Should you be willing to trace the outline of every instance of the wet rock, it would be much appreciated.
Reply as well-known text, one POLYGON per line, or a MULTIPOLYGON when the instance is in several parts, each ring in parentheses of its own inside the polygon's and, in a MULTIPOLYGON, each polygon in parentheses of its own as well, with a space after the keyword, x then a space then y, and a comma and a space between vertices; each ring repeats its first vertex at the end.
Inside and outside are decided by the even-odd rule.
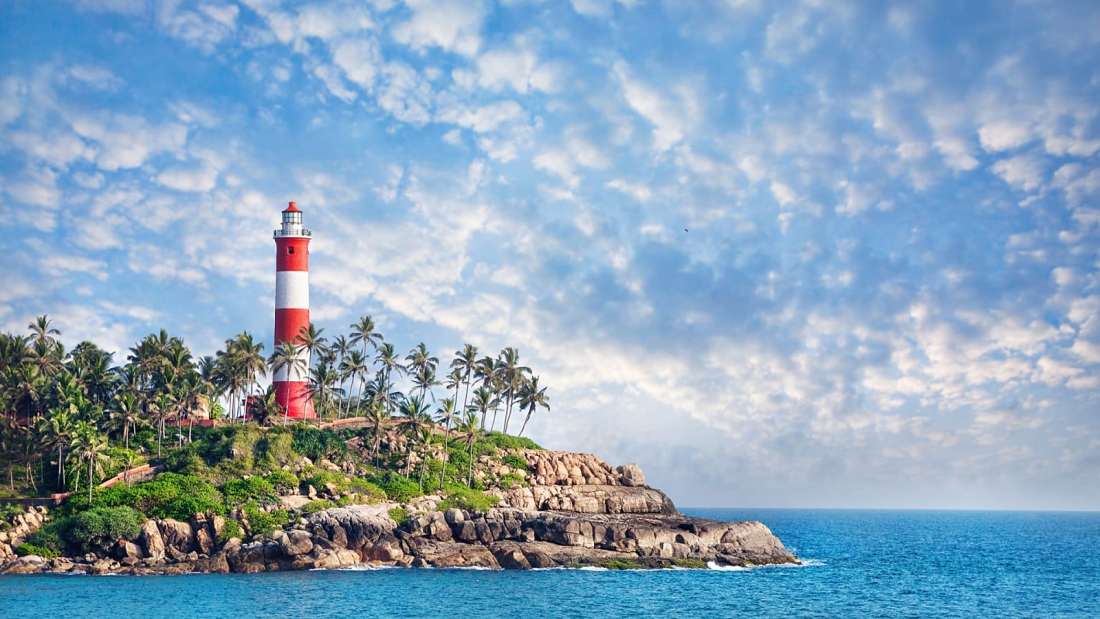
POLYGON ((158 527, 166 548, 171 547, 184 553, 190 552, 194 546, 194 533, 189 523, 171 519, 165 519, 158 522, 158 527))

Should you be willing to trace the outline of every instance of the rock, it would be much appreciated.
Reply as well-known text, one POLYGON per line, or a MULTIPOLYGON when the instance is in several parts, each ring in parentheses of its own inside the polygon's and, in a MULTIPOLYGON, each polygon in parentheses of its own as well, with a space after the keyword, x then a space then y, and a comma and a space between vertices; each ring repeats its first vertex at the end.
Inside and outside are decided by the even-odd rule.
POLYGON ((399 540, 391 534, 385 534, 376 542, 370 545, 366 546, 362 549, 362 558, 366 561, 376 561, 389 563, 399 561, 405 557, 405 553, 399 540))
POLYGON ((215 542, 207 528, 203 527, 196 530, 195 535, 195 544, 198 550, 203 554, 209 555, 215 546, 215 542))
POLYGON ((291 530, 281 537, 280 545, 283 554, 293 557, 306 554, 312 551, 314 547, 312 537, 308 532, 299 530, 291 530))
POLYGON ((36 573, 44 570, 48 565, 45 559, 36 555, 28 555, 11 561, 4 566, 0 573, 7 574, 25 574, 36 573))
POLYGON ((444 512, 444 516, 447 523, 453 526, 463 523, 465 519, 465 514, 462 510, 455 508, 449 508, 444 512))
POLYGON ((476 567, 499 568, 499 564, 490 550, 483 545, 436 541, 423 538, 417 538, 411 549, 414 556, 418 560, 414 565, 438 567, 476 567))
POLYGON ((637 487, 647 485, 644 474, 639 466, 635 464, 627 464, 617 467, 616 471, 619 473, 620 483, 625 486, 637 487))
POLYGON ((194 533, 189 523, 171 519, 165 519, 158 522, 158 526, 166 548, 172 547, 184 553, 190 552, 194 546, 194 533))
POLYGON ((357 551, 366 545, 375 542, 385 534, 392 534, 396 525, 388 515, 388 510, 395 505, 391 503, 375 505, 357 505, 327 509, 308 516, 307 520, 311 528, 318 527, 327 533, 327 537, 335 544, 357 551))
POLYGON ((532 566, 527 558, 517 543, 504 542, 506 543, 495 544, 491 549, 500 566, 505 569, 531 569, 532 566))
POLYGON ((128 558, 139 559, 142 557, 142 549, 136 544, 127 540, 120 539, 116 543, 112 550, 112 555, 120 561, 128 558))
POLYGON ((309 496, 299 495, 282 495, 278 497, 279 504, 282 508, 290 510, 298 510, 307 504, 312 500, 309 496))
POLYGON ((317 556, 312 562, 310 569, 333 569, 357 565, 360 561, 360 557, 358 553, 347 549, 338 549, 331 551, 324 551, 317 556))
POLYGON ((91 565, 91 573, 99 575, 112 573, 118 570, 120 564, 115 561, 106 558, 98 560, 91 565))
POLYGON ((230 567, 227 558, 227 553, 223 551, 214 554, 208 558, 199 560, 195 562, 194 567, 195 571, 210 573, 230 573, 230 567))

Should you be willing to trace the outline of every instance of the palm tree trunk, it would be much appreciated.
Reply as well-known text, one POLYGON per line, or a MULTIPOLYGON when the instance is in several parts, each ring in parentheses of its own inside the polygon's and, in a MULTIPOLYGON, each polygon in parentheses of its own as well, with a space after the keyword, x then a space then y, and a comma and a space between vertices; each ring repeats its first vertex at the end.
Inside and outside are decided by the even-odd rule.
POLYGON ((89 504, 92 500, 93 482, 93 471, 94 459, 89 457, 89 463, 88 474, 89 484, 88 488, 89 498, 89 504))
POLYGON ((520 431, 517 436, 522 437, 526 426, 530 419, 533 411, 533 409, 527 411, 526 415, 520 431))

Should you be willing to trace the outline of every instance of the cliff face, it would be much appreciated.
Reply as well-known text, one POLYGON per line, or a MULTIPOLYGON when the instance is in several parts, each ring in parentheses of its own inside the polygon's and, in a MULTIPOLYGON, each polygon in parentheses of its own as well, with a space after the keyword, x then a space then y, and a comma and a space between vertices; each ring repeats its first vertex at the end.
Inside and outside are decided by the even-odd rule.
POLYGON ((218 545, 224 522, 219 516, 197 516, 190 521, 147 520, 137 540, 119 540, 108 555, 45 560, 31 556, 9 561, 2 569, 5 573, 52 572, 132 573, 249 572, 346 567, 364 563, 419 567, 449 567, 472 566, 513 569, 567 566, 651 567, 720 565, 758 565, 798 562, 766 526, 758 522, 717 522, 678 514, 670 499, 659 490, 646 486, 643 472, 634 464, 613 468, 595 456, 568 452, 525 451, 527 486, 493 491, 500 499, 498 506, 481 513, 458 509, 438 509, 439 497, 422 497, 409 504, 386 503, 332 508, 300 518, 295 524, 264 539, 243 543, 236 537, 218 545), (398 524, 390 517, 397 506, 413 514, 398 524))

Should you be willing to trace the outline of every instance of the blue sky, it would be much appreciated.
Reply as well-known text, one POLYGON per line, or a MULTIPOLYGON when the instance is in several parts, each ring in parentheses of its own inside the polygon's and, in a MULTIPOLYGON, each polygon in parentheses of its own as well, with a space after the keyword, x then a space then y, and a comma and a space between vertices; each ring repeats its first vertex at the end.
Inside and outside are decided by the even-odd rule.
POLYGON ((71 345, 86 337, 117 350, 163 325, 205 354, 242 329, 270 338, 274 289, 272 230, 286 201, 296 199, 315 233, 311 269, 314 320, 331 334, 368 312, 400 350, 423 341, 444 354, 469 341, 488 351, 514 344, 550 387, 553 411, 532 421, 531 435, 549 447, 593 451, 615 463, 636 461, 682 505, 1034 508, 1100 508, 1100 44, 1100 8, 1094 3, 663 2, 656 0, 327 2, 82 0, 72 4, 17 1, 0 5, 0 248, 9 266, 0 290, 0 329, 22 331, 33 314, 51 314, 71 345))

